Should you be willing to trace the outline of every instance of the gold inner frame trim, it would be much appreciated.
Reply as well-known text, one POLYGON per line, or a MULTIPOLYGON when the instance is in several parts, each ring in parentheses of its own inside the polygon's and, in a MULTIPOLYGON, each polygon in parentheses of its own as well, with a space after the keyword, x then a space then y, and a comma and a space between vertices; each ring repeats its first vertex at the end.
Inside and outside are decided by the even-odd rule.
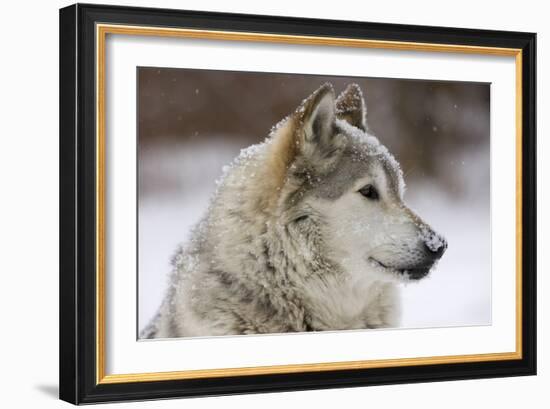
POLYGON ((238 376, 343 370, 457 363, 517 360, 522 358, 522 170, 522 49, 458 45, 327 37, 210 30, 105 24, 96 24, 96 207, 96 384, 107 384, 238 376), (329 362, 305 364, 228 368, 163 372, 120 374, 105 374, 105 181, 105 44, 107 34, 147 36, 269 43, 349 47, 409 51, 459 53, 505 56, 514 56, 516 68, 516 244, 516 348, 513 352, 406 358, 356 361, 329 362))

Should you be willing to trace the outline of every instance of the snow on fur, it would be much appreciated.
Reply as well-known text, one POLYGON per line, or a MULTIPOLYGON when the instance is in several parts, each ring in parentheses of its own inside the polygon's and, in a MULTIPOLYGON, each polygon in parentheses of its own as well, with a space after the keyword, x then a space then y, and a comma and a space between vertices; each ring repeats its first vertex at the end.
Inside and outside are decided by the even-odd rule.
MULTIPOLYGON (((326 84, 306 99, 292 115, 274 127, 270 136, 262 143, 245 148, 223 171, 205 217, 195 228, 187 245, 179 249, 173 260, 174 269, 164 302, 143 336, 150 338, 313 331, 388 327, 398 326, 399 308, 396 278, 420 279, 430 270, 422 236, 434 247, 438 245, 430 234, 431 229, 417 217, 394 195, 395 206, 381 206, 359 196, 350 186, 365 177, 365 161, 381 161, 390 166, 397 178, 401 195, 404 188, 403 175, 398 163, 377 138, 342 120, 336 120, 336 134, 327 135, 333 124, 321 123, 323 138, 312 138, 302 144, 293 138, 303 137, 303 125, 308 124, 307 132, 312 133, 312 120, 332 121, 335 116, 327 115, 327 92, 333 93, 332 86, 326 84), (332 179, 323 186, 323 180, 338 174, 333 169, 340 164, 351 165, 344 173, 349 180, 332 179), (340 187, 343 193, 338 190, 322 193, 324 187, 340 187), (321 103, 325 115, 315 117, 319 109, 321 103)), ((348 88, 349 104, 342 109, 364 109, 362 96, 353 86, 348 88)))
POLYGON ((338 128, 352 139, 352 141, 366 149, 361 149, 362 157, 367 161, 369 156, 380 156, 395 172, 398 177, 398 188, 401 198, 404 195, 406 188, 402 170, 400 165, 393 155, 389 152, 387 148, 379 142, 378 138, 351 125, 347 121, 343 120, 337 119, 336 124, 338 128))

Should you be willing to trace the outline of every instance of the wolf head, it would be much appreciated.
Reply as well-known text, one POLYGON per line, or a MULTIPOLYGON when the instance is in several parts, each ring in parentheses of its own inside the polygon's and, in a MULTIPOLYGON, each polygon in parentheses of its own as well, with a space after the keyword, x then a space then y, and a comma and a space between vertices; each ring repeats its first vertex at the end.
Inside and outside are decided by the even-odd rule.
POLYGON ((266 141, 243 150, 231 166, 227 166, 205 216, 195 228, 187 247, 176 252, 170 294, 166 306, 169 315, 179 314, 177 333, 196 335, 262 333, 335 329, 379 328, 397 325, 399 312, 396 281, 417 280, 427 275, 446 249, 447 242, 403 203, 404 184, 402 172, 394 157, 368 132, 365 103, 359 86, 350 84, 337 99, 331 85, 325 84, 300 104, 298 108, 275 127, 266 141))
POLYGON ((274 129, 263 157, 269 164, 269 174, 263 176, 263 188, 271 193, 263 195, 262 210, 267 211, 298 240, 310 241, 315 239, 325 255, 351 274, 359 275, 368 273, 377 279, 417 280, 426 276, 447 248, 447 242, 403 202, 404 186, 403 174, 396 160, 376 138, 368 133, 366 121, 366 107, 359 85, 351 84, 336 99, 332 86, 326 83, 303 102, 296 111, 274 129))
POLYGON ((356 279, 393 280, 417 280, 426 276, 447 249, 447 241, 403 203, 404 181, 399 164, 383 145, 368 132, 365 103, 359 86, 351 84, 336 98, 332 86, 326 83, 303 101, 295 111, 273 128, 270 136, 264 143, 245 149, 219 182, 218 192, 213 201, 209 217, 201 226, 209 248, 216 249, 207 256, 209 268, 227 269, 229 264, 234 271, 244 271, 258 263, 266 263, 272 268, 287 269, 291 267, 304 272, 334 270, 333 266, 356 279), (287 258, 277 264, 274 259, 287 258))

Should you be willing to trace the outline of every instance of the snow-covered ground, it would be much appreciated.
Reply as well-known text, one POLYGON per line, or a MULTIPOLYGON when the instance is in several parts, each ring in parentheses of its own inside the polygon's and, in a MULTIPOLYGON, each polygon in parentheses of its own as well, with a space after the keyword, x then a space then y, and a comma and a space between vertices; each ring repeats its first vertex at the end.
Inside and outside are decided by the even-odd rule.
MULTIPOLYGON (((491 288, 489 204, 487 199, 476 200, 474 195, 466 193, 459 198, 451 197, 427 183, 413 183, 409 182, 405 200, 420 216, 448 240, 449 248, 434 272, 424 280, 403 286, 403 315, 402 326, 407 328, 478 325, 487 325, 491 323, 491 288)), ((185 242, 191 227, 203 216, 215 187, 215 180, 220 176, 222 167, 230 162, 239 152, 239 146, 221 142, 214 144, 197 144, 191 149, 183 147, 158 147, 140 156, 140 181, 139 215, 138 324, 141 329, 154 314, 162 299, 170 267, 170 259, 178 243, 185 242)), ((458 174, 460 178, 478 177, 478 168, 471 164, 466 165, 462 162, 458 174)), ((483 167, 483 154, 476 159, 483 167)))
POLYGON ((403 327, 428 327, 482 325, 491 324, 491 299, 490 228, 488 207, 462 200, 452 200, 444 195, 440 195, 428 189, 420 189, 406 202, 433 227, 445 236, 449 244, 447 251, 439 262, 436 269, 426 279, 403 286, 403 327))

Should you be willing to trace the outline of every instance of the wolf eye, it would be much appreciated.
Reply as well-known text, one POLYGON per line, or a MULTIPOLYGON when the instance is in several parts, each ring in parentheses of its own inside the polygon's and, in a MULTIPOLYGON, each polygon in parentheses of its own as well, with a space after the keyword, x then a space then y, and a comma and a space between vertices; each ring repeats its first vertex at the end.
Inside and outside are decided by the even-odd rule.
POLYGON ((371 200, 378 200, 379 196, 378 192, 375 187, 369 184, 361 188, 358 192, 363 196, 371 200))

